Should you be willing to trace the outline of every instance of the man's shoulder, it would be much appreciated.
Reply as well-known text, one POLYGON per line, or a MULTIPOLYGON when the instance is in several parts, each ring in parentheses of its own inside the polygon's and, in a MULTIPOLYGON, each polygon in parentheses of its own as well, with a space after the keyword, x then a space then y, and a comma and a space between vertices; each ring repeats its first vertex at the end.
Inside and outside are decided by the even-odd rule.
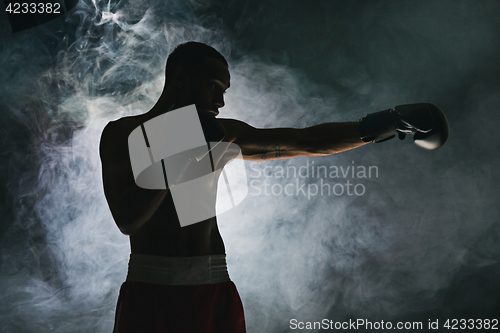
POLYGON ((248 124, 242 121, 234 119, 226 118, 218 118, 218 119, 226 129, 226 138, 224 141, 232 142, 236 141, 243 136, 246 132, 255 128, 248 124))
POLYGON ((117 149, 116 145, 123 145, 124 140, 126 142, 128 141, 126 140, 132 131, 138 126, 140 126, 141 122, 140 117, 136 116, 127 116, 108 122, 104 128, 101 135, 100 144, 100 149, 101 153, 110 149, 117 149))
POLYGON ((115 120, 109 121, 107 125, 105 126, 105 130, 110 131, 122 131, 126 129, 128 126, 138 123, 136 124, 140 125, 140 120, 142 115, 139 115, 135 116, 126 116, 115 120))
POLYGON ((103 129, 102 138, 106 139, 107 137, 112 135, 114 137, 118 136, 127 135, 134 129, 142 124, 143 121, 142 118, 143 115, 138 115, 136 116, 128 116, 117 119, 109 122, 103 129))

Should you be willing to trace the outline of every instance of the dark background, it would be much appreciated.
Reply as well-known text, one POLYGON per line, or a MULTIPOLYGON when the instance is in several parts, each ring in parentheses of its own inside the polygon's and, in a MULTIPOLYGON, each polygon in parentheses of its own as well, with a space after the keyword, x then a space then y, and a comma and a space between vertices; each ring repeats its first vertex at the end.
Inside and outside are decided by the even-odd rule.
MULTIPOLYGON (((271 184, 319 184, 320 178, 276 177, 277 170, 291 166, 378 166, 378 178, 348 180, 365 185, 366 193, 360 196, 255 195, 255 186, 242 204, 218 218, 226 247, 230 275, 238 287, 245 307, 248 332, 288 332, 291 317, 301 321, 368 319, 372 321, 420 321, 427 325, 428 320, 500 318, 499 210, 498 106, 500 102, 499 27, 500 2, 471 1, 225 1, 99 2, 81 1, 69 14, 37 27, 12 34, 5 12, 1 14, 0 75, 0 179, 2 184, 0 197, 0 332, 111 332, 118 290, 126 275, 128 241, 114 225, 102 192, 98 146, 100 131, 109 120, 149 110, 163 89, 163 68, 167 56, 178 43, 193 39, 213 45, 229 59, 232 81, 220 117, 237 118, 257 127, 304 127, 325 122, 355 121, 368 113, 407 103, 428 102, 438 105, 446 113, 452 130, 448 144, 436 151, 424 151, 412 145, 409 139, 367 146, 337 156, 247 164, 247 176, 261 185, 267 180, 271 184)), ((342 183, 346 179, 322 179, 342 183)))

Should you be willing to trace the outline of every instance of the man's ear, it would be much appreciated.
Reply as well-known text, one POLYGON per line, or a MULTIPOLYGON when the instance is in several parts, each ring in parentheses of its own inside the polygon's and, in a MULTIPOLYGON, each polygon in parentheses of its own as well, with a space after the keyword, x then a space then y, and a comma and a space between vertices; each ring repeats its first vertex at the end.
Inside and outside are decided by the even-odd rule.
POLYGON ((192 79, 190 73, 182 67, 178 66, 179 67, 175 68, 174 73, 172 78, 172 82, 178 90, 183 90, 189 87, 192 79))

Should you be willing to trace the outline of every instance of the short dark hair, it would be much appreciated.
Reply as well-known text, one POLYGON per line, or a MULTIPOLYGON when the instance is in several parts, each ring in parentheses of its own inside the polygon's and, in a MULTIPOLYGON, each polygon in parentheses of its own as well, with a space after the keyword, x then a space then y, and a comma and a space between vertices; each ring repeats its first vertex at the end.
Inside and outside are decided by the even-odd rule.
POLYGON ((171 82, 175 67, 181 67, 184 69, 194 77, 199 74, 204 70, 206 65, 205 60, 208 58, 214 58, 222 62, 227 66, 229 66, 225 58, 216 50, 212 47, 203 43, 191 41, 178 45, 168 57, 166 65, 166 81, 165 85, 167 85, 171 82))

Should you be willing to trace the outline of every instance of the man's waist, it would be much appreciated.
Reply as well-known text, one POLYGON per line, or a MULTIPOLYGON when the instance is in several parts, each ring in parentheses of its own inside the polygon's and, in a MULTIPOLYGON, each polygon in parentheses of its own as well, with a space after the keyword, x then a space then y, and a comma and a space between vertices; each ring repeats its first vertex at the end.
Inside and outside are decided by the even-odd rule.
POLYGON ((223 282, 230 281, 227 269, 225 254, 189 257, 170 257, 136 254, 130 254, 127 282, 141 282, 166 285, 190 285, 213 284, 223 282))

